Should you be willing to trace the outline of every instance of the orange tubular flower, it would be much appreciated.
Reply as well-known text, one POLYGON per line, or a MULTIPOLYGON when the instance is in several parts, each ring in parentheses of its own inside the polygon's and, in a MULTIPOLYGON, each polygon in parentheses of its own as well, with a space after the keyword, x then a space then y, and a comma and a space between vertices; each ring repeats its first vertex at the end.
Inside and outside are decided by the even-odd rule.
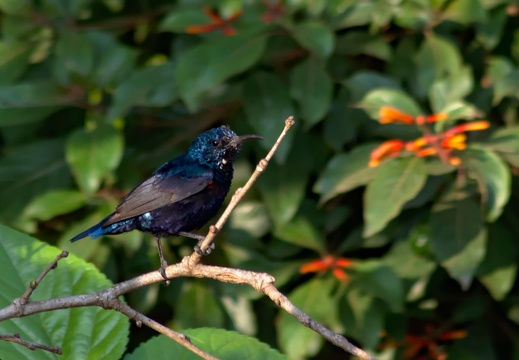
POLYGON ((369 167, 374 167, 379 165, 381 161, 391 157, 397 156, 405 146, 404 142, 400 140, 389 140, 383 143, 371 152, 370 158, 369 167))
POLYGON ((186 28, 185 32, 189 34, 195 34, 211 32, 220 29, 224 34, 228 36, 235 35, 237 31, 230 25, 244 13, 240 10, 233 14, 230 18, 226 19, 222 19, 214 10, 208 7, 204 7, 203 12, 211 19, 211 24, 201 25, 196 25, 190 26, 186 28))
POLYGON ((413 141, 407 142, 405 145, 406 150, 409 151, 417 151, 424 147, 425 145, 429 144, 431 139, 429 138, 423 137, 419 137, 421 138, 418 138, 413 141))
POLYGON ((428 147, 430 148, 426 148, 417 152, 416 155, 419 157, 425 157, 435 155, 438 153, 437 149, 432 147, 428 147))
POLYGON ((414 117, 395 108, 387 106, 382 106, 379 111, 380 123, 382 124, 393 123, 398 122, 406 124, 414 124, 414 117))
POLYGON ((464 134, 458 134, 453 136, 447 137, 441 141, 440 145, 443 147, 451 148, 459 150, 464 150, 466 147, 466 142, 467 136, 464 134))
POLYGON ((349 275, 342 269, 351 267, 354 263, 350 259, 342 258, 338 258, 332 255, 328 255, 320 259, 316 260, 301 266, 299 272, 303 274, 328 271, 326 270, 331 270, 333 275, 340 281, 345 283, 349 282, 349 275))
POLYGON ((484 121, 480 121, 470 122, 456 126, 450 129, 444 133, 446 137, 468 131, 475 131, 488 129, 490 127, 490 123, 487 121, 482 120, 484 121))

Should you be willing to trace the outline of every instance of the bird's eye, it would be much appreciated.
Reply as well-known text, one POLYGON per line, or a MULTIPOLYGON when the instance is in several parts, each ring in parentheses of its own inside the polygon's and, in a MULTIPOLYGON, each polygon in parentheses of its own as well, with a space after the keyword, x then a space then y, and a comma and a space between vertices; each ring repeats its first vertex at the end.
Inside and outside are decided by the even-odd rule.
POLYGON ((213 140, 212 143, 212 144, 214 147, 218 147, 220 144, 221 143, 217 140, 213 140))

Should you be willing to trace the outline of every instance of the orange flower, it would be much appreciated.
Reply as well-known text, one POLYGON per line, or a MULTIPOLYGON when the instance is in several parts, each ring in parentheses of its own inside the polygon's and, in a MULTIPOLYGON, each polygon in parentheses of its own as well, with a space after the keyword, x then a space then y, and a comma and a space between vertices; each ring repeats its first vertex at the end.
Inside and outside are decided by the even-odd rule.
POLYGON ((482 120, 482 121, 469 122, 464 124, 459 125, 452 128, 445 132, 445 136, 453 136, 453 135, 468 131, 472 131, 483 130, 487 129, 490 127, 490 123, 487 121, 482 120))
POLYGON ((467 138, 468 137, 464 134, 459 134, 447 137, 440 142, 441 147, 451 148, 459 150, 463 150, 467 147, 465 142, 467 138))
POLYGON ((349 275, 342 269, 351 267, 353 265, 353 261, 349 259, 343 258, 338 258, 332 255, 327 255, 322 258, 303 265, 300 268, 299 272, 303 274, 321 272, 331 270, 333 275, 340 281, 345 283, 349 282, 349 275))
POLYGON ((399 348, 403 348, 403 354, 405 359, 411 359, 415 360, 420 359, 443 360, 447 359, 447 355, 443 350, 439 342, 451 341, 461 339, 467 336, 467 331, 463 330, 455 330, 440 332, 434 327, 430 325, 426 325, 422 334, 405 334, 405 342, 399 342, 389 338, 380 345, 380 349, 399 348))
POLYGON ((387 106, 382 106, 379 111, 380 123, 384 124, 396 122, 400 122, 406 124, 414 124, 414 118, 410 115, 403 112, 395 108, 387 106))
POLYGON ((223 19, 212 9, 208 7, 203 7, 203 12, 211 19, 211 24, 201 25, 195 25, 187 27, 185 31, 189 34, 195 34, 211 32, 220 29, 225 35, 230 36, 236 34, 236 30, 230 25, 243 14, 243 10, 239 10, 235 13, 228 19, 223 19))
POLYGON ((397 156, 401 151, 404 147, 404 142, 400 140, 394 139, 396 140, 389 140, 383 143, 376 148, 371 152, 370 158, 369 167, 374 167, 379 165, 381 161, 391 157, 397 156))
POLYGON ((425 157, 435 155, 438 153, 437 149, 432 147, 428 147, 419 151, 416 153, 418 157, 425 157))
POLYGON ((422 125, 426 123, 430 123, 440 121, 446 120, 448 118, 448 114, 444 113, 437 113, 439 114, 434 114, 426 116, 424 115, 420 115, 416 117, 416 123, 420 125, 422 125))
POLYGON ((405 145, 406 150, 409 151, 417 151, 423 147, 424 146, 430 143, 431 138, 421 137, 419 138, 418 138, 413 141, 407 142, 405 145))

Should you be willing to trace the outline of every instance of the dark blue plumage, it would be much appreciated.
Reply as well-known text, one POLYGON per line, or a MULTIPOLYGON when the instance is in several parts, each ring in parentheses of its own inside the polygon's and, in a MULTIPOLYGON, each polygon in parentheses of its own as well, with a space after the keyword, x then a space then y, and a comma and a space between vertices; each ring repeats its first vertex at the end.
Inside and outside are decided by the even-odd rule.
POLYGON ((160 238, 187 232, 200 228, 218 212, 230 188, 233 175, 233 161, 241 149, 241 143, 246 140, 261 138, 254 135, 237 136, 233 131, 225 127, 219 127, 207 131, 199 135, 187 152, 159 167, 151 176, 136 187, 123 198, 114 211, 99 223, 74 237, 71 242, 76 241, 88 236, 95 238, 108 234, 118 234, 136 229, 153 234, 156 238, 161 256, 161 273, 166 278, 164 269, 165 265, 160 245, 160 238))

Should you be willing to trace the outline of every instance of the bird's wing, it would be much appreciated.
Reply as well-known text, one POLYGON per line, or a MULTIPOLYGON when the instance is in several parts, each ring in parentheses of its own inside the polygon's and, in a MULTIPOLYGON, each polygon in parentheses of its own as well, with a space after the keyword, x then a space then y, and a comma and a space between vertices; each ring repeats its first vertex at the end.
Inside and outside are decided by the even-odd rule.
POLYGON ((128 219, 179 201, 199 192, 208 186, 213 181, 213 174, 212 170, 204 168, 196 172, 196 176, 193 176, 192 170, 188 173, 182 171, 175 174, 162 174, 155 172, 153 176, 144 181, 124 197, 117 207, 113 215, 103 226, 109 225, 122 220, 128 219))

